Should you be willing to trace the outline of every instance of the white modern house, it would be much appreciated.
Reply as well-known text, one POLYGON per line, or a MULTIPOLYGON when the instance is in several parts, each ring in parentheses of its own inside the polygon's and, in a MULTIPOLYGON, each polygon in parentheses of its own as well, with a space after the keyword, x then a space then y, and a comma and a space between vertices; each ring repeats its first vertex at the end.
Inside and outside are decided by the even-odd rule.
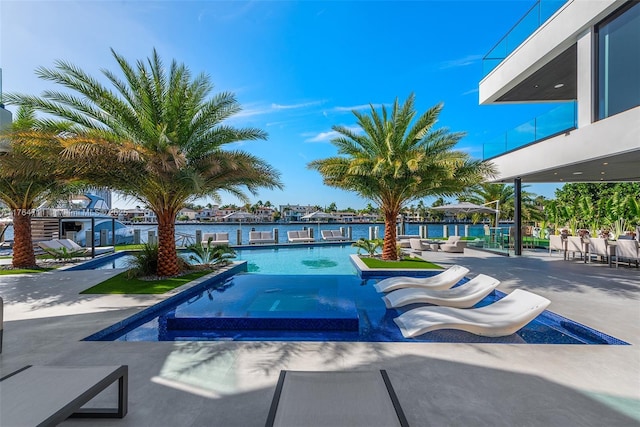
MULTIPOLYGON (((494 182, 514 182, 518 206, 521 183, 601 182, 640 181, 640 2, 625 0, 538 0, 529 11, 499 43, 484 58, 485 75, 479 85, 479 100, 482 105, 505 103, 555 103, 553 110, 508 133, 498 142, 485 144, 483 158, 496 164, 498 175, 494 182)), ((516 255, 521 254, 521 236, 516 236, 516 255)), ((516 231, 520 231, 520 214, 516 211, 516 231)))

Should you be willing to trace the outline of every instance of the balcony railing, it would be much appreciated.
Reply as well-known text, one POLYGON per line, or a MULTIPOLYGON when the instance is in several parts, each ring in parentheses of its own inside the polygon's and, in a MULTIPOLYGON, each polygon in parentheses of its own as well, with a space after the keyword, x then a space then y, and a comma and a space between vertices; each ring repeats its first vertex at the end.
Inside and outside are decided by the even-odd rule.
POLYGON ((568 0, 537 0, 533 6, 495 46, 491 50, 483 59, 483 76, 485 76, 495 68, 512 52, 563 5, 568 0))
POLYGON ((483 144, 483 160, 495 157, 533 143, 541 141, 576 128, 577 122, 577 102, 573 101, 561 105, 515 128, 508 131, 498 140, 483 144))

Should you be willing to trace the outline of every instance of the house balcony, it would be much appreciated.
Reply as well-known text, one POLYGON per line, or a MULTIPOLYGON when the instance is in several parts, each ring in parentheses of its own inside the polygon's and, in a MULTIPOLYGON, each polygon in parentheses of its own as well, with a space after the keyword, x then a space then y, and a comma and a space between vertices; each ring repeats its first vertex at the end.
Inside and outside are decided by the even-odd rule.
POLYGON ((568 0, 538 0, 531 8, 483 58, 483 76, 487 75, 495 68, 532 34, 568 0))
POLYGON ((502 136, 493 141, 483 144, 483 160, 487 160, 507 153, 570 131, 577 127, 577 102, 573 101, 561 105, 514 128, 505 132, 502 136))

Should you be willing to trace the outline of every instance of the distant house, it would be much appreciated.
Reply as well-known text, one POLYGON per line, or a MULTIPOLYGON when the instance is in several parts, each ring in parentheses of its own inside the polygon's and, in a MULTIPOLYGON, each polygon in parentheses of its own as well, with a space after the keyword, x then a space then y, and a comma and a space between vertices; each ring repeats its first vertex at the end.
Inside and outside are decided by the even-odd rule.
POLYGON ((311 213, 317 210, 316 206, 306 205, 307 206, 297 205, 280 205, 279 208, 281 219, 286 222, 296 221, 300 221, 303 216, 311 213))
POLYGON ((192 209, 188 208, 182 208, 178 213, 178 217, 187 217, 189 221, 190 220, 195 220, 198 213, 198 212, 192 209))

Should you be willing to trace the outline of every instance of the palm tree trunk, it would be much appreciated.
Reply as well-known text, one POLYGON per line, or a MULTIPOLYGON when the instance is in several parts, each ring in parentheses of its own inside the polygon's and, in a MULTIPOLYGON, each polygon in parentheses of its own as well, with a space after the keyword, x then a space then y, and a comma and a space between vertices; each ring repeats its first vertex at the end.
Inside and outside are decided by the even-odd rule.
POLYGON ((14 234, 13 255, 12 266, 15 268, 27 268, 36 266, 36 260, 32 242, 31 221, 30 215, 23 215, 21 209, 15 209, 13 219, 14 234))
POLYGON ((175 241, 175 224, 176 212, 168 211, 164 211, 160 214, 157 213, 158 221, 158 276, 176 276, 181 270, 178 260, 175 241))
POLYGON ((382 258, 384 260, 398 260, 397 251, 397 246, 396 223, 398 212, 385 212, 385 228, 383 249, 382 258))

